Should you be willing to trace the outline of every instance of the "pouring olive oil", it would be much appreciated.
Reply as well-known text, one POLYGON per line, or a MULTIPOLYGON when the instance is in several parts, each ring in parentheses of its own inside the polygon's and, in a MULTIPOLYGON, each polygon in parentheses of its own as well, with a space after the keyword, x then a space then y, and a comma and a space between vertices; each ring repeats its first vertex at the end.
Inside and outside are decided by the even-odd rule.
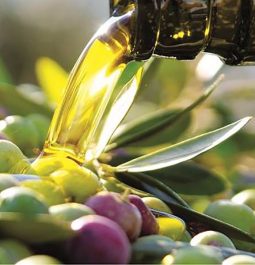
POLYGON ((62 100, 54 114, 42 154, 38 159, 41 159, 50 155, 70 158, 81 164, 96 158, 101 154, 113 133, 126 114, 132 103, 137 92, 141 78, 142 73, 143 63, 133 60, 131 43, 132 38, 131 34, 134 21, 134 13, 131 9, 121 16, 115 17, 111 17, 97 32, 85 48, 75 65, 69 77, 69 81, 62 100))

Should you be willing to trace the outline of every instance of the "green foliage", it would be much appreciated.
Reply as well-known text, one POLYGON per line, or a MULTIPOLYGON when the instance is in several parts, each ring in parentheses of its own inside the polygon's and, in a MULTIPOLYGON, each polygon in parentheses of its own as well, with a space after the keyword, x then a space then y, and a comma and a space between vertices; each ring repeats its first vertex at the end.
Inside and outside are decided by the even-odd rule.
POLYGON ((135 187, 136 189, 144 191, 154 195, 152 191, 150 191, 151 187, 155 187, 154 188, 162 191, 166 195, 165 199, 169 200, 174 204, 178 204, 189 208, 189 205, 176 193, 168 186, 154 178, 144 173, 134 173, 123 172, 119 173, 115 173, 116 178, 119 180, 132 187, 135 187), (139 179, 138 183, 135 179, 139 179), (145 185, 145 187, 142 186, 145 185))
POLYGON ((205 101, 211 94, 220 82, 222 78, 221 76, 216 82, 207 89, 205 91, 199 98, 186 108, 182 109, 164 109, 151 114, 145 115, 127 124, 122 125, 116 132, 113 136, 111 140, 111 146, 107 149, 115 148, 132 143, 142 141, 143 146, 143 140, 147 139, 150 145, 157 145, 162 143, 162 134, 164 134, 163 138, 163 142, 168 142, 175 139, 177 137, 189 127, 190 123, 190 112, 195 108, 205 101), (176 124, 179 120, 180 122, 176 124))
POLYGON ((204 152, 209 150, 227 139, 240 130, 251 118, 247 117, 236 122, 219 129, 184 141, 175 145, 161 149, 149 154, 140 157, 118 166, 115 171, 141 172, 153 170, 171 166, 185 161, 191 159, 204 152))
POLYGON ((227 181, 223 177, 207 168, 196 163, 191 161, 187 161, 189 162, 184 162, 171 167, 172 168, 165 168, 153 171, 147 172, 147 174, 157 179, 173 189, 175 191, 182 194, 189 195, 211 196, 212 195, 223 192, 227 189, 227 181))
POLYGON ((14 86, 2 83, 0 83, 0 106, 5 108, 8 112, 9 114, 16 115, 26 115, 34 113, 39 113, 49 117, 51 117, 52 113, 52 111, 47 105, 38 103, 25 96, 18 91, 14 86))
POLYGON ((157 105, 164 106, 168 106, 170 101, 177 99, 183 91, 188 80, 189 74, 189 70, 187 66, 183 61, 179 61, 168 59, 156 58, 152 58, 147 64, 141 85, 140 93, 139 93, 138 97, 141 102, 143 98, 148 101, 152 101, 157 103, 157 105))

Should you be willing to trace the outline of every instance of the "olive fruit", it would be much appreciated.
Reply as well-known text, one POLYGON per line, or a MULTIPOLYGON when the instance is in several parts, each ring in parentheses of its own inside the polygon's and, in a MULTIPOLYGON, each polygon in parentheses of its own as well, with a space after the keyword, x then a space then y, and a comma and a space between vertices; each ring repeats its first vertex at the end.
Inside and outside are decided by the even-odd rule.
POLYGON ((101 264, 101 263, 108 264, 127 264, 130 259, 130 244, 126 235, 119 225, 108 218, 102 216, 96 215, 89 215, 80 218, 72 222, 71 226, 74 231, 76 231, 76 235, 72 238, 71 238, 67 244, 67 254, 69 258, 71 263, 90 263, 101 264))
POLYGON ((149 208, 148 208, 140 197, 136 195, 129 195, 129 201, 137 207, 141 214, 142 218, 142 222, 141 235, 148 235, 157 234, 159 231, 159 227, 155 217, 154 216, 151 212, 149 208))
POLYGON ((6 189, 0 193, 0 212, 13 212, 20 213, 28 215, 35 214, 47 214, 48 212, 48 208, 39 194, 27 188, 23 187, 13 187, 6 189))
POLYGON ((197 246, 195 247, 189 246, 172 251, 172 255, 169 255, 162 260, 162 264, 166 265, 179 264, 221 264, 221 263, 223 259, 222 255, 217 251, 209 247, 197 246))
POLYGON ((23 259, 31 255, 33 255, 32 254, 28 248, 27 246, 26 246, 21 242, 17 240, 11 239, 0 240, 0 264, 13 264, 17 262, 21 259, 23 259))
POLYGON ((58 219, 70 222, 75 220, 81 217, 86 215, 90 215, 95 214, 93 210, 87 206, 82 204, 76 203, 63 203, 65 204, 54 205, 56 206, 51 206, 49 209, 50 214, 58 219))
POLYGON ((170 237, 171 239, 176 240, 180 240, 185 232, 186 226, 184 222, 184 221, 177 217, 173 217, 175 216, 171 217, 159 217, 158 216, 157 221, 159 225, 159 234, 170 237))
POLYGON ((231 199, 232 202, 240 204, 244 204, 248 206, 254 210, 255 210, 255 189, 246 189, 248 190, 244 190, 238 193, 234 196, 231 199))
POLYGON ((18 185, 18 182, 13 175, 9 174, 1 174, 0 172, 0 192, 8 188, 13 187, 18 185))
POLYGON ((30 165, 26 158, 21 151, 18 146, 17 146, 13 143, 7 140, 0 140, 0 173, 19 173, 30 166, 30 165))
POLYGON ((147 236, 139 237, 132 245, 132 263, 139 264, 143 263, 144 264, 149 264, 154 263, 158 264, 164 256, 168 254, 171 250, 175 248, 175 242, 168 237, 160 235, 151 235, 147 236))
POLYGON ((229 200, 218 200, 214 202, 213 202, 208 206, 204 212, 206 214, 210 216, 225 222, 234 226, 246 232, 251 233, 253 232, 255 223, 255 217, 253 212, 251 208, 246 205, 240 204, 238 204, 229 200))
POLYGON ((128 237, 131 241, 135 240, 140 234, 142 225, 142 217, 137 207, 130 203, 128 198, 123 198, 120 194, 112 192, 102 191, 91 197, 86 201, 86 205, 93 209, 96 213, 96 214, 107 217, 112 220, 119 224, 126 233, 128 237))
POLYGON ((33 162, 31 166, 36 173, 37 174, 40 176, 47 176, 47 177, 52 173, 60 169, 75 169, 80 166, 75 162, 72 160, 62 156, 50 155, 52 156, 40 157, 33 162))
POLYGON ((161 200, 155 197, 144 197, 142 198, 143 202, 147 205, 147 207, 160 211, 171 214, 171 211, 169 207, 161 200))
POLYGON ((219 247, 225 247, 235 249, 235 247, 233 243, 230 238, 229 238, 225 235, 219 232, 215 231, 204 231, 206 232, 202 232, 196 235, 191 239, 190 243, 192 246, 203 245, 209 245, 219 247))
POLYGON ((35 255, 31 256, 21 260, 14 265, 40 265, 53 264, 62 264, 61 262, 56 259, 50 256, 44 255, 35 255))
POLYGON ((232 256, 226 259, 222 262, 222 265, 242 265, 246 264, 255 265, 255 258, 247 255, 236 255, 232 256))
POLYGON ((4 119, 5 120, 0 121, 0 132, 7 136, 7 138, 16 144, 24 152, 29 155, 33 154, 33 149, 38 147, 39 145, 39 136, 37 130, 35 126, 31 121, 24 117, 16 115, 12 115, 14 116, 9 116, 4 119))
POLYGON ((99 179, 91 170, 78 166, 75 168, 65 168, 59 169, 50 174, 51 179, 64 190, 65 194, 69 197, 71 201, 82 203, 89 197, 97 193, 97 191, 101 189, 101 184, 99 179))
POLYGON ((32 113, 26 117, 28 120, 32 122, 36 129, 39 136, 39 144, 41 147, 44 143, 50 124, 50 119, 44 115, 37 113, 32 113))
POLYGON ((185 230, 181 238, 180 237, 180 241, 189 243, 191 241, 192 237, 188 231, 186 230, 185 230))
POLYGON ((62 188, 53 182, 48 180, 38 179, 40 180, 28 180, 30 179, 23 181, 20 183, 21 186, 26 187, 39 193, 40 194, 47 205, 50 206, 64 203, 65 201, 66 196, 62 188))

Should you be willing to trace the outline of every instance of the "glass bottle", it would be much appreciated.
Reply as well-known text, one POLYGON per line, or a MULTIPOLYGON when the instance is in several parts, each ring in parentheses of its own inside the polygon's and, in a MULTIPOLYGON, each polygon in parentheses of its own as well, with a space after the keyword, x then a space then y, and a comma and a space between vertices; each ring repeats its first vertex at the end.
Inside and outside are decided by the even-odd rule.
POLYGON ((181 60, 194 59, 199 52, 203 51, 219 55, 227 65, 235 65, 254 64, 255 60, 255 0, 110 0, 112 15, 119 14, 125 11, 127 6, 131 4, 135 5, 136 11, 136 28, 133 34, 133 54, 136 59, 141 60, 146 60, 152 56, 167 57, 173 57, 181 60))

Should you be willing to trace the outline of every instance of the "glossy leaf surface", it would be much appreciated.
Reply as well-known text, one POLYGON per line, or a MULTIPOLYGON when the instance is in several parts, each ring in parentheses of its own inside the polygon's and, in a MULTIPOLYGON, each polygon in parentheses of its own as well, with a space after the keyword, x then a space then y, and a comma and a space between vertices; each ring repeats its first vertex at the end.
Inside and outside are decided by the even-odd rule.
POLYGON ((251 119, 249 116, 238 121, 216 130, 210 132, 184 141, 166 148, 161 149, 152 153, 140 157, 118 166, 115 170, 121 172, 142 172, 154 170, 171 166, 191 159, 197 156, 202 153, 207 151, 216 146, 230 137, 237 132, 251 119))

